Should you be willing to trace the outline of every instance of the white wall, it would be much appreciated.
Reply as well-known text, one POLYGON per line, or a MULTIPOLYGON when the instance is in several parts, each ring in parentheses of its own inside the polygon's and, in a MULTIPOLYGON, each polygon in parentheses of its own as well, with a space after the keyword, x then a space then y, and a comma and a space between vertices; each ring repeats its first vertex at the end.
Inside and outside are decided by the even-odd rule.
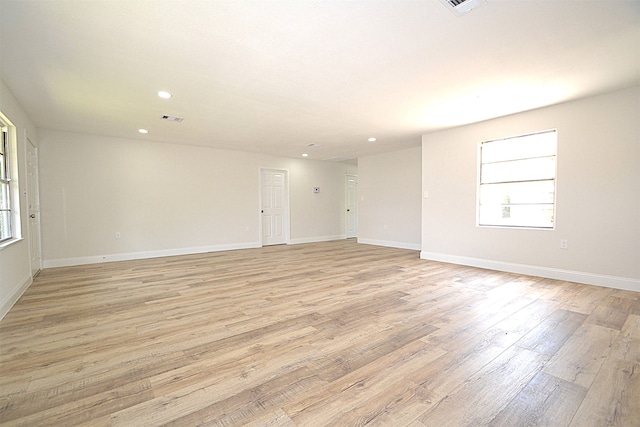
POLYGON ((640 87, 636 87, 603 95, 423 136, 422 152, 423 190, 429 191, 429 198, 423 200, 422 221, 422 258, 439 260, 640 291, 640 87), (553 231, 494 228, 478 228, 476 224, 477 144, 481 141, 553 128, 558 130, 556 226, 553 231), (568 239, 568 250, 560 250, 560 239, 568 239))
POLYGON ((259 184, 261 167, 289 170, 291 218, 290 237, 292 243, 345 238, 343 210, 345 165, 304 159, 294 159, 192 146, 130 140, 67 132, 40 130, 40 161, 43 255, 45 267, 206 251, 254 247, 260 244, 259 184), (321 187, 321 194, 313 194, 313 186, 321 187), (115 239, 116 232, 121 233, 121 239, 115 239))
POLYGON ((362 157, 358 159, 358 242, 370 244, 420 250, 421 228, 421 147, 412 148, 384 154, 362 157))
POLYGON ((345 221, 345 176, 348 168, 345 164, 329 162, 297 161, 292 163, 290 168, 291 206, 292 215, 291 228, 291 243, 301 243, 346 238, 345 221), (319 187, 320 193, 314 193, 314 187, 319 187))
POLYGON ((19 205, 23 239, 0 249, 0 319, 6 314, 32 282, 28 238, 27 200, 23 192, 26 188, 26 136, 37 145, 37 137, 35 127, 5 83, 0 78, 0 110, 12 123, 16 127, 18 167, 18 183, 20 190, 20 198, 19 205))

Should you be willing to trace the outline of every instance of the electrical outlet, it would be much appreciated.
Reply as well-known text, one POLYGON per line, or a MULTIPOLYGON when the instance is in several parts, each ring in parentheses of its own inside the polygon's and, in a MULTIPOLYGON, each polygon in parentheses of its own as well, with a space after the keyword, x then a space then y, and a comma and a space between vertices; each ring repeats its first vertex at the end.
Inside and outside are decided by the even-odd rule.
POLYGON ((560 242, 560 248, 565 250, 568 249, 568 240, 566 239, 561 239, 560 242))
POLYGON ((121 233, 120 232, 116 232, 115 234, 115 238, 118 239, 122 238, 121 237, 121 233))

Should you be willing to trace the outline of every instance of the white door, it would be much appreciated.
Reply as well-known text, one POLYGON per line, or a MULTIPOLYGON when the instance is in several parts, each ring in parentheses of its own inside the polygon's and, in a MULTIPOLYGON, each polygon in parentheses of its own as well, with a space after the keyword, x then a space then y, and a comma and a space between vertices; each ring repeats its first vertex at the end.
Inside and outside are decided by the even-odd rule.
POLYGON ((287 172, 283 170, 277 170, 263 169, 261 172, 261 205, 262 227, 262 246, 270 245, 283 244, 287 243, 288 228, 288 209, 287 186, 287 172))
POLYGON ((346 175, 346 237, 349 238, 357 237, 358 224, 357 221, 357 176, 353 175, 346 175))
POLYGON ((38 172, 38 156, 37 149, 31 141, 27 137, 27 193, 28 213, 29 217, 28 224, 30 260, 30 264, 32 276, 37 275, 41 269, 42 262, 40 236, 40 218, 38 172))

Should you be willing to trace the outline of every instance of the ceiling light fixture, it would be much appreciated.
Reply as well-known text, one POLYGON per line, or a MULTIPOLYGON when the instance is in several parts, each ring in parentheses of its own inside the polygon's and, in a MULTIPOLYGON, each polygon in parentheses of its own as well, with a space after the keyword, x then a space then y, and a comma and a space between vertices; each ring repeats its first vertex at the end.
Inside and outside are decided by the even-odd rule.
POLYGON ((143 128, 139 129, 138 128, 138 132, 142 134, 148 134, 149 131, 146 129, 141 129, 143 128))
POLYGON ((168 92, 164 91, 158 91, 157 93, 159 97, 163 98, 164 99, 168 99, 172 97, 172 94, 168 92))
POLYGON ((374 137, 372 137, 367 139, 369 140, 367 141, 371 142, 375 142, 377 139, 374 137))
POLYGON ((302 157, 307 157, 310 155, 306 153, 304 153, 303 152, 302 157))

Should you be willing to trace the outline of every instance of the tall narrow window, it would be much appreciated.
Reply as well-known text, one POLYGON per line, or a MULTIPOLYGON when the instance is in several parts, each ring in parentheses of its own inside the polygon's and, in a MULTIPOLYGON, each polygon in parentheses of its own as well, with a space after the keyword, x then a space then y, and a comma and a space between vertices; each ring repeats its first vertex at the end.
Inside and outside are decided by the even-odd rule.
POLYGON ((550 229, 554 228, 555 200, 556 159, 557 140, 556 130, 484 142, 480 143, 480 174, 478 194, 478 225, 485 226, 520 227, 550 229))
POLYGON ((0 121, 1 132, 0 147, 0 243, 13 237, 12 231, 11 195, 10 187, 9 148, 9 140, 8 127, 3 125, 0 121))

